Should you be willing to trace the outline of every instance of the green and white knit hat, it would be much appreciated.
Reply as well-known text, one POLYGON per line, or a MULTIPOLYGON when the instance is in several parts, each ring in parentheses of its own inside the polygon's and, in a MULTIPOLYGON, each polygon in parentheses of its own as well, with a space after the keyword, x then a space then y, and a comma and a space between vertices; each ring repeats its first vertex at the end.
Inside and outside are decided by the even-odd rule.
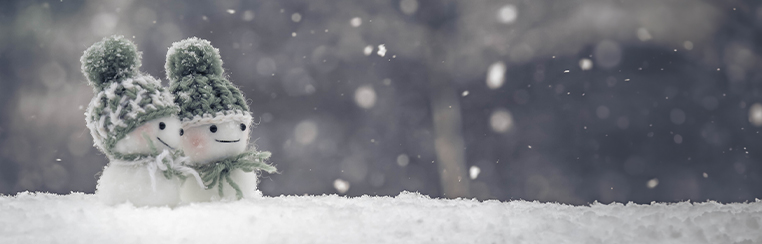
POLYGON ((218 50, 211 45, 209 41, 194 37, 173 43, 168 52, 165 67, 170 84, 170 90, 175 96, 175 103, 181 107, 179 115, 184 127, 191 127, 204 124, 211 124, 232 121, 250 125, 252 121, 252 116, 241 91, 223 76, 222 60, 218 50))
POLYGON ((88 80, 88 84, 92 86, 96 95, 91 101, 85 113, 87 126, 90 130, 96 147, 110 157, 120 158, 120 154, 113 151, 115 144, 136 128, 151 120, 176 114, 180 109, 173 102, 174 98, 161 84, 159 80, 148 75, 140 74, 139 69, 141 62, 141 53, 137 51, 135 44, 121 36, 110 36, 96 43, 86 50, 80 60, 82 64, 82 71, 88 80))

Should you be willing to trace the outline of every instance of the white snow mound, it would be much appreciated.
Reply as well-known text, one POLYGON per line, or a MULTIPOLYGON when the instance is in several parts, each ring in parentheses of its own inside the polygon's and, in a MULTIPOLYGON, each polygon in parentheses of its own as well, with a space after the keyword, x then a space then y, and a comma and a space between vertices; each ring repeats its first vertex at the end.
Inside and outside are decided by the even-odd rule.
POLYGON ((23 192, 13 196, 0 196, 0 243, 762 243, 762 202, 722 204, 715 202, 696 203, 684 202, 671 204, 655 203, 650 205, 626 204, 593 204, 589 206, 574 206, 551 203, 516 201, 503 202, 460 199, 456 200, 433 199, 416 193, 403 192, 398 197, 376 197, 366 196, 350 198, 334 195, 265 197, 225 202, 198 203, 174 207, 135 207, 129 203, 113 206, 104 205, 92 194, 74 193, 67 195, 23 192))

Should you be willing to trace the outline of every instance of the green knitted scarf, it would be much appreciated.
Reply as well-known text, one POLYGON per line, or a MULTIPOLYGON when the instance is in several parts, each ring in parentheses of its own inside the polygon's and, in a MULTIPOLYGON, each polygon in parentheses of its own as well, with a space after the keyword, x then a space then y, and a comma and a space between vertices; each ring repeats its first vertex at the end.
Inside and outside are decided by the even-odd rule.
POLYGON ((201 175, 202 179, 208 190, 212 188, 216 185, 218 189, 219 196, 223 197, 223 181, 226 181, 236 192, 237 199, 243 199, 243 194, 239 187, 232 179, 230 175, 233 170, 240 169, 244 172, 251 172, 257 170, 262 170, 273 174, 277 169, 273 166, 265 162, 271 155, 271 153, 267 151, 261 151, 251 150, 232 157, 227 158, 222 160, 194 167, 201 175))

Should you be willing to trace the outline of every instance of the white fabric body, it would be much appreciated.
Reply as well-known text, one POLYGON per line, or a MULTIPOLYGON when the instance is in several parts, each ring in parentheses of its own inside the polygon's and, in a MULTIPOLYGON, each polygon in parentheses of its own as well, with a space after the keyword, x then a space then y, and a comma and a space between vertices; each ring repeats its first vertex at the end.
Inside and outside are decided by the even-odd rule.
POLYGON ((107 204, 115 204, 130 202, 137 206, 176 206, 179 202, 179 188, 182 182, 177 175, 168 180, 162 173, 171 168, 188 176, 189 184, 200 188, 203 184, 196 171, 182 164, 188 161, 188 157, 173 158, 169 150, 173 150, 179 148, 181 140, 180 132, 181 126, 180 120, 174 116, 168 116, 147 122, 132 131, 116 143, 113 151, 125 154, 139 154, 148 155, 157 150, 162 152, 155 157, 148 156, 132 161, 121 160, 112 158, 109 165, 105 167, 97 185, 96 192, 100 199, 107 204), (164 159, 168 160, 169 164, 162 163, 164 159))
MULTIPOLYGON (((175 206, 180 202, 179 191, 182 182, 177 176, 170 179, 165 178, 161 170, 150 170, 149 167, 155 167, 148 164, 136 164, 133 162, 119 162, 116 160, 104 168, 101 176, 98 181, 95 194, 106 204, 112 205, 129 202, 137 206, 175 206)), ((192 178, 188 178, 188 185, 200 186, 193 184, 192 178)))

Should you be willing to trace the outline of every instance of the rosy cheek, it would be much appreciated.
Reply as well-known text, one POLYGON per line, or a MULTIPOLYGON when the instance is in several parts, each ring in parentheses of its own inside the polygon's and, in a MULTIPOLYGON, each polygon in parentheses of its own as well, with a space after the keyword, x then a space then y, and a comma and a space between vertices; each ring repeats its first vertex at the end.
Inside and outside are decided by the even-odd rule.
POLYGON ((185 135, 187 136, 184 141, 185 145, 185 147, 184 145, 186 155, 195 155, 196 157, 201 156, 206 154, 206 150, 204 141, 203 140, 204 136, 193 133, 190 133, 185 135))
POLYGON ((203 138, 200 137, 202 136, 196 136, 198 135, 190 137, 190 142, 192 146, 196 148, 203 147, 203 138))
POLYGON ((184 137, 185 145, 195 150, 201 148, 205 147, 205 143, 204 141, 205 137, 202 133, 198 133, 198 131, 193 131, 189 133, 187 133, 184 137))
POLYGON ((149 143, 146 141, 146 137, 145 139, 144 134, 149 135, 150 138, 149 129, 148 130, 147 126, 142 126, 137 128, 136 128, 131 132, 130 133, 131 136, 134 136, 138 138, 137 140, 141 142, 142 143, 149 143))
POLYGON ((139 127, 134 131, 138 132, 136 133, 142 137, 144 133, 150 135, 150 132, 149 127, 144 125, 144 126, 139 127))

